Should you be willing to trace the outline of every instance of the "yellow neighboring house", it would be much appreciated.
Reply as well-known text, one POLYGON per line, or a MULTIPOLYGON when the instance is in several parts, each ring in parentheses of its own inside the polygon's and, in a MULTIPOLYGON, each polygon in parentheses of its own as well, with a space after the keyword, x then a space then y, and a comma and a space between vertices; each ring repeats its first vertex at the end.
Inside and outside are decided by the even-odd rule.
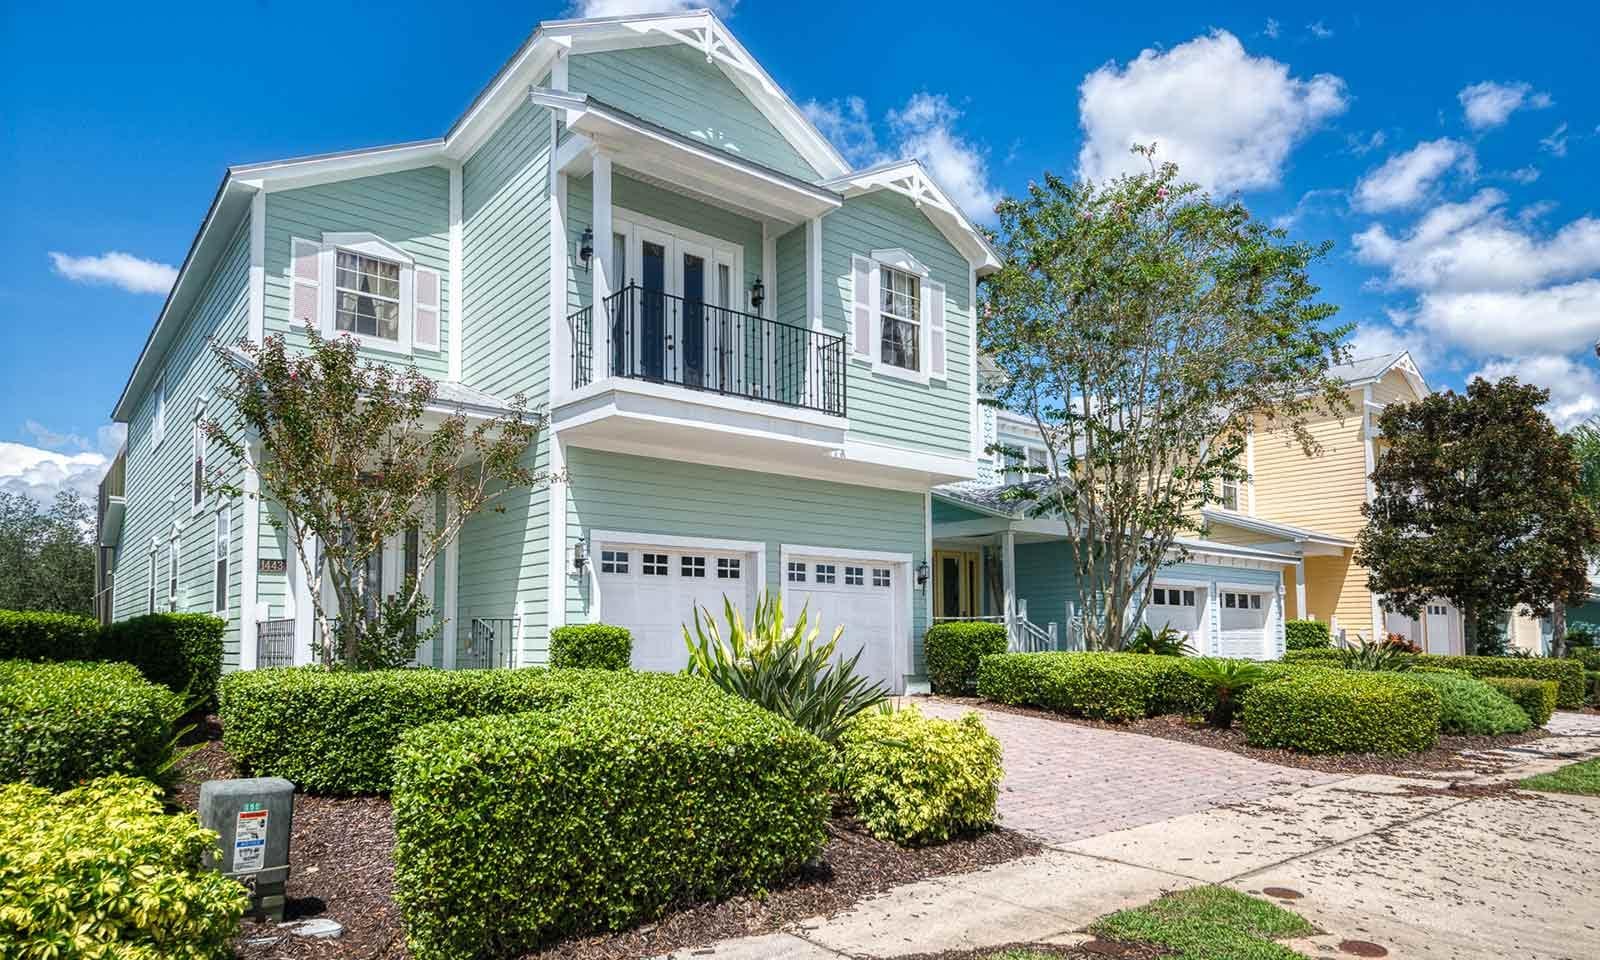
POLYGON ((1308 457, 1287 430, 1259 432, 1249 439, 1246 468, 1252 479, 1241 487, 1223 489, 1223 507, 1204 510, 1209 540, 1294 554, 1298 559, 1286 573, 1286 607, 1289 618, 1309 618, 1329 623, 1334 635, 1349 640, 1392 632, 1404 634, 1431 653, 1460 652, 1463 647, 1460 615, 1446 601, 1429 602, 1422 617, 1416 620, 1383 610, 1381 599, 1367 588, 1367 570, 1354 562, 1355 541, 1365 522, 1360 509, 1374 495, 1369 478, 1383 443, 1376 418, 1389 403, 1415 401, 1431 391, 1407 351, 1355 359, 1330 371, 1347 385, 1351 409, 1342 417, 1315 417, 1308 427, 1321 446, 1320 454, 1308 457))

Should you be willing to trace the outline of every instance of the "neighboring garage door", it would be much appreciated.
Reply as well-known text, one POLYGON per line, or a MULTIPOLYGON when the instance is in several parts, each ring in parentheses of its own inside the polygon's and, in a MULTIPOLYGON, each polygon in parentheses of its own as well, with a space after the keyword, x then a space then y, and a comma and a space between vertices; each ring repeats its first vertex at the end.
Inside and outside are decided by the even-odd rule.
POLYGON ((632 666, 638 670, 676 672, 687 666, 687 653, 683 639, 683 626, 692 623, 696 607, 710 608, 726 637, 723 599, 725 594, 748 619, 752 610, 754 559, 751 553, 602 541, 595 555, 596 574, 601 596, 599 615, 603 622, 628 628, 633 635, 632 666))
POLYGON ((827 641, 839 625, 846 628, 837 648, 842 657, 850 657, 858 650, 864 650, 856 668, 863 674, 884 683, 890 690, 899 690, 901 677, 896 676, 895 651, 898 637, 895 595, 900 588, 901 565, 896 563, 829 556, 786 555, 784 575, 785 612, 791 622, 797 620, 803 607, 807 609, 808 627, 820 627, 820 640, 827 641))
POLYGON ((1264 659, 1267 655, 1267 628, 1275 596, 1267 592, 1247 591, 1224 586, 1219 590, 1221 635, 1218 651, 1219 656, 1256 659, 1264 659))
POLYGON ((1154 587, 1152 598, 1146 609, 1145 622, 1158 632, 1165 625, 1185 636, 1187 644, 1197 652, 1205 652, 1204 612, 1206 608, 1206 589, 1201 586, 1171 584, 1154 587))

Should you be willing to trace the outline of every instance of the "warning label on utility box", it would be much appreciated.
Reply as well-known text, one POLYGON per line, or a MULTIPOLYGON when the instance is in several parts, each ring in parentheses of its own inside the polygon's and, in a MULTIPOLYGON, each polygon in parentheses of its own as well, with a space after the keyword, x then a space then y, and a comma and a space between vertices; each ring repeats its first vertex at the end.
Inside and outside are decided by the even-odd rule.
POLYGON ((264 866, 264 858, 267 836, 269 811, 265 809, 246 810, 237 813, 232 866, 232 872, 239 873, 259 872, 264 866))

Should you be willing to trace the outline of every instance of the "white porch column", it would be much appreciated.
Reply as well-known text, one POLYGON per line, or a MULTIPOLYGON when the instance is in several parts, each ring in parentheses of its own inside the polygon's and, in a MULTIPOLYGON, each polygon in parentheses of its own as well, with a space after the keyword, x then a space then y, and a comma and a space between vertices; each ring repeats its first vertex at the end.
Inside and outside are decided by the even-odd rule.
POLYGON ((1008 641, 1015 641, 1017 605, 1015 578, 1015 532, 1008 528, 1002 535, 1003 558, 1002 563, 1002 574, 1004 597, 1004 619, 1008 641))
MULTIPOLYGON (((445 578, 443 608, 446 619, 438 639, 442 643, 441 662, 443 669, 454 669, 458 642, 458 622, 459 618, 458 599, 459 549, 460 533, 447 544, 443 561, 445 578)), ((446 515, 448 520, 453 498, 446 498, 446 515)))
POLYGON ((593 234, 594 255, 591 262, 593 343, 594 353, 593 377, 596 381, 609 377, 610 340, 611 326, 606 317, 604 302, 613 292, 613 283, 620 265, 613 264, 612 158, 597 145, 592 151, 592 175, 591 182, 592 204, 591 227, 593 234))
POLYGON ((1295 578, 1295 593, 1297 617, 1301 619, 1312 619, 1307 608, 1307 588, 1305 578, 1305 562, 1303 558, 1296 561, 1294 566, 1295 578))

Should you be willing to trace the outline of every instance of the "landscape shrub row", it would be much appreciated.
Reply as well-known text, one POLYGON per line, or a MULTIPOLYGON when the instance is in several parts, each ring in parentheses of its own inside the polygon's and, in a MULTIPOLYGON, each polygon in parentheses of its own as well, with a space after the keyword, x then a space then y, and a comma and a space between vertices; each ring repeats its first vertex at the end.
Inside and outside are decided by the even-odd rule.
POLYGON ((933 625, 926 633, 924 646, 927 673, 932 691, 937 694, 960 696, 970 694, 976 687, 979 662, 983 656, 1005 653, 1009 647, 1004 624, 985 622, 951 622, 933 625))
POLYGON ((224 677, 218 694, 224 745, 240 767, 257 775, 285 777, 311 793, 358 794, 388 792, 392 776, 391 752, 408 730, 437 721, 550 709, 568 703, 580 693, 615 679, 613 671, 551 670, 537 669, 462 671, 404 670, 333 672, 311 667, 235 672, 224 677))
POLYGON ((554 628, 550 634, 550 667, 555 668, 598 669, 621 670, 628 669, 631 658, 632 640, 630 631, 622 627, 605 624, 582 624, 554 628))
POLYGON ((432 724, 407 732, 395 754, 393 804, 395 823, 395 895, 406 920, 411 951, 420 959, 518 955, 561 936, 589 930, 618 929, 658 916, 674 906, 769 887, 814 857, 824 842, 832 758, 825 744, 783 719, 693 677, 615 673, 566 707, 432 724))
MULTIPOLYGON (((1574 710, 1583 706, 1584 692, 1583 666, 1578 660, 1563 658, 1465 656, 1425 654, 1403 655, 1415 665, 1458 670, 1480 679, 1503 676, 1556 681, 1558 685, 1557 707, 1574 710)), ((1290 662, 1312 662, 1339 661, 1341 650, 1302 650, 1286 653, 1284 660, 1290 662)))
POLYGON ((0 610, 0 660, 125 662, 135 665, 147 678, 185 696, 191 705, 211 702, 222 671, 224 620, 210 615, 161 613, 131 618, 102 627, 94 618, 63 614, 0 610))
POLYGON ((970 711, 957 720, 926 717, 914 705, 897 711, 861 714, 838 741, 842 791, 855 807, 857 817, 876 837, 905 845, 921 846, 992 826, 1002 772, 1000 742, 987 731, 977 713, 970 711))
POLYGON ((242 885, 202 866, 204 854, 215 846, 216 834, 200 828, 192 813, 166 814, 158 787, 144 780, 114 775, 59 794, 18 782, 0 787, 0 955, 28 960, 72 960, 94 958, 213 960, 232 956, 230 946, 248 899, 242 885))
POLYGON ((1425 683, 1439 693, 1441 699, 1440 728, 1442 733, 1483 736, 1525 732, 1531 725, 1530 718, 1519 705, 1490 684, 1455 671, 1439 671, 1419 669, 1406 673, 1411 679, 1425 683))
POLYGON ((1185 668, 1185 657, 1112 653, 1055 653, 999 654, 981 658, 977 687, 981 696, 1000 703, 1036 707, 1094 719, 1124 722, 1166 713, 1197 713, 1211 705, 1210 689, 1185 668))
POLYGON ((1321 621, 1302 619, 1292 619, 1285 622, 1286 650, 1322 649, 1331 648, 1332 642, 1329 624, 1321 621))
POLYGON ((1484 681, 1513 701, 1536 727, 1543 727, 1548 723, 1558 702, 1558 685, 1555 681, 1513 677, 1486 677, 1484 681))
POLYGON ((1405 753, 1429 749, 1436 744, 1440 728, 1441 696, 1433 687, 1396 673, 1348 671, 1313 671, 1288 675, 1253 687, 1244 694, 1242 702, 1246 740, 1251 746, 1291 749, 1309 753, 1405 753))
POLYGON ((183 711, 183 699, 165 687, 147 681, 133 665, 117 663, 41 663, 0 660, 0 782, 25 782, 50 790, 64 790, 91 779, 112 774, 126 774, 157 780, 164 778, 174 751, 174 723, 183 711))

